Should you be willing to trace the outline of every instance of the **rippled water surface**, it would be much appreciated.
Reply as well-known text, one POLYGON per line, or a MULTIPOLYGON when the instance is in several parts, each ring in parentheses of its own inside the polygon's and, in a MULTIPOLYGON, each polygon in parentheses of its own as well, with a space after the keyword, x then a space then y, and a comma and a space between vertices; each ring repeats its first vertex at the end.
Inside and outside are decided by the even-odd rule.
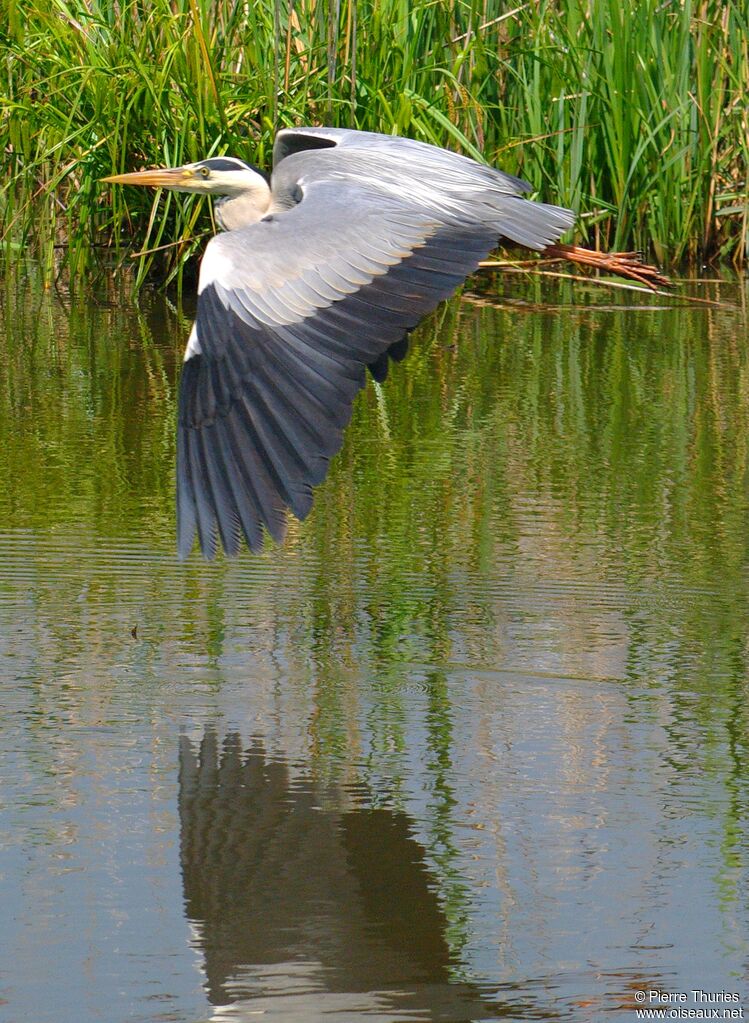
POLYGON ((21 1023, 284 1021, 634 1020, 639 991, 726 990, 749 1002, 749 900, 747 656, 749 524, 749 353, 744 284, 701 287, 720 307, 505 278, 446 306, 416 333, 410 357, 380 389, 369 384, 309 520, 292 526, 286 546, 211 564, 175 558, 173 516, 175 385, 189 319, 166 301, 145 294, 137 307, 109 285, 95 299, 43 291, 31 274, 2 284, 0 383, 0 814, 0 1019, 21 1023))

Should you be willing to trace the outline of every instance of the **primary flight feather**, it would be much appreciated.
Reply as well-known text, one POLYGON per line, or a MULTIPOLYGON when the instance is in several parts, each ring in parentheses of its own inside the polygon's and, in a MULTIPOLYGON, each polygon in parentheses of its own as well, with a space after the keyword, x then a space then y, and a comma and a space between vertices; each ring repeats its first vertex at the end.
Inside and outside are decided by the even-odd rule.
POLYGON ((186 349, 179 394, 177 488, 178 550, 183 557, 190 553, 196 533, 204 556, 213 558, 219 541, 228 555, 237 554, 244 539, 253 552, 261 548, 265 529, 278 542, 284 537, 287 510, 304 519, 312 505, 312 488, 325 478, 330 458, 340 449, 355 395, 364 386, 367 367, 376 380, 384 379, 390 362, 404 357, 406 333, 456 289, 502 238, 539 251, 554 243, 575 222, 571 210, 525 200, 526 183, 466 157, 413 140, 343 129, 301 128, 279 131, 274 145, 274 166, 270 184, 259 169, 231 157, 218 157, 177 168, 118 175, 105 180, 220 195, 215 214, 222 231, 209 242, 201 264, 197 315, 186 349))

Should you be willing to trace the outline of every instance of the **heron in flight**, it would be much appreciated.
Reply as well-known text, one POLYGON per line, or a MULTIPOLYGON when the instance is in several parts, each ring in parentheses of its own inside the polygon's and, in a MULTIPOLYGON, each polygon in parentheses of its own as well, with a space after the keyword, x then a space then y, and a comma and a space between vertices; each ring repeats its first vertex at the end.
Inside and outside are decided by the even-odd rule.
POLYGON ((180 382, 177 454, 177 526, 179 555, 189 555, 196 533, 204 556, 213 558, 219 541, 228 555, 236 554, 245 540, 252 552, 261 549, 265 530, 279 543, 285 534, 287 510, 302 520, 311 510, 314 487, 325 479, 330 459, 339 451, 357 392, 364 386, 367 370, 379 382, 406 353, 408 331, 455 290, 502 239, 536 250, 546 249, 574 224, 572 211, 522 198, 531 187, 521 180, 457 154, 418 141, 352 130, 308 127, 281 130, 275 139, 272 177, 233 157, 215 157, 172 169, 158 169, 112 176, 104 181, 220 196, 214 211, 222 232, 209 241, 200 268, 196 319, 188 339, 180 382))

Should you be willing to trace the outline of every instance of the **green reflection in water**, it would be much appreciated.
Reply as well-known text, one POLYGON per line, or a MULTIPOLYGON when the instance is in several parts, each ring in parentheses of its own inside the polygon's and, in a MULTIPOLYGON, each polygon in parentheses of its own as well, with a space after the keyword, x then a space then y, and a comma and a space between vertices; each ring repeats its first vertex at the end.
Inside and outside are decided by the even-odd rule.
MULTIPOLYGON (((631 698, 647 707, 652 688, 671 683, 670 756, 685 763, 694 756, 693 724, 701 724, 700 758, 706 770, 721 753, 728 721, 737 778, 744 779, 747 588, 749 375, 746 319, 739 285, 720 289, 737 309, 686 306, 631 308, 631 296, 511 280, 480 285, 480 293, 445 306, 416 333, 407 362, 379 389, 370 384, 356 404, 346 442, 306 524, 293 524, 286 547, 233 565, 177 564, 173 556, 173 485, 175 386, 189 319, 156 296, 144 296, 138 310, 110 283, 91 301, 44 291, 33 276, 4 281, 2 295, 4 344, 0 372, 0 471, 9 484, 0 500, 3 528, 33 541, 25 555, 39 573, 37 599, 45 606, 65 664, 91 647, 91 606, 137 608, 154 646, 173 640, 220 680, 227 645, 239 626, 263 629, 272 657, 284 650, 280 670, 302 689, 314 689, 315 714, 309 725, 312 749, 330 755, 403 755, 409 744, 403 672, 420 665, 429 700, 426 742, 434 780, 435 820, 449 812, 452 709, 442 670, 454 664, 638 681, 631 698), (129 544, 151 562, 147 572, 108 571, 111 552, 129 544), (356 712, 362 676, 377 694, 367 710, 365 751, 356 712), (83 578, 76 570, 78 552, 99 552, 103 569, 83 578), (245 605, 228 600, 240 572, 245 605)), ((435 850, 449 838, 435 823, 435 850)))
POLYGON ((3 358, 0 370, 2 472, 12 483, 3 500, 4 523, 9 527, 58 530, 65 525, 80 529, 81 544, 89 544, 91 536, 125 538, 146 526, 156 535, 171 528, 171 479, 167 468, 174 455, 173 428, 176 339, 183 324, 164 301, 145 302, 139 311, 113 286, 93 300, 45 291, 34 277, 3 281, 1 285, 3 358), (163 342, 166 330, 171 332, 168 345, 163 342))
MULTIPOLYGON (((285 557, 300 556, 326 568, 315 575, 303 631, 318 654, 346 644, 357 631, 357 593, 366 589, 374 655, 382 668, 401 660, 449 660, 451 643, 446 617, 459 574, 523 571, 528 581, 546 576, 602 580, 636 587, 664 581, 696 589, 718 587, 730 602, 743 598, 747 543, 747 426, 749 407, 744 313, 694 307, 628 311, 622 301, 567 288, 536 290, 523 284, 525 297, 550 304, 549 311, 529 305, 493 307, 453 302, 419 331, 406 365, 379 390, 370 385, 357 404, 347 440, 307 524, 293 528, 285 557)), ((142 537, 165 555, 172 551, 173 428, 175 384, 187 320, 154 297, 137 310, 112 288, 96 302, 57 296, 27 280, 4 282, 4 355, 0 369, 0 465, 11 486, 3 498, 3 522, 11 528, 49 530, 77 527, 82 544, 142 537)), ((735 652, 744 632, 725 600, 716 602, 712 628, 687 628, 680 639, 716 667, 705 645, 711 635, 735 652)), ((490 621, 478 592, 471 613, 490 621)))
MULTIPOLYGON (((467 581, 491 576, 527 588, 549 579, 625 588, 648 613, 631 608, 627 674, 661 646, 674 675, 733 676, 744 661, 747 539, 747 429, 749 406, 744 312, 688 306, 663 311, 625 308, 630 299, 513 282, 494 287, 515 295, 496 307, 464 301, 447 305, 417 333, 407 364, 380 389, 370 385, 357 403, 345 444, 306 524, 293 526, 287 547, 257 559, 267 565, 301 562, 308 568, 296 629, 315 657, 348 664, 363 631, 386 700, 389 676, 401 663, 443 664, 454 654, 454 615, 473 625, 464 655, 477 664, 494 663, 502 637, 496 634, 492 588, 468 586, 469 605, 455 608, 455 593, 465 599, 467 581), (691 591, 691 601, 671 600, 672 588, 691 591)), ((137 539, 167 557, 173 549, 173 485, 175 384, 188 319, 154 296, 135 309, 112 286, 94 302, 46 292, 32 279, 5 281, 3 293, 4 355, 0 369, 0 470, 11 485, 0 500, 5 527, 76 537, 82 547, 137 539)), ((209 647, 220 654, 226 624, 208 596, 220 597, 222 568, 202 566, 197 558, 183 573, 185 590, 205 601, 209 647)), ((571 642, 591 645, 584 618, 571 642)))

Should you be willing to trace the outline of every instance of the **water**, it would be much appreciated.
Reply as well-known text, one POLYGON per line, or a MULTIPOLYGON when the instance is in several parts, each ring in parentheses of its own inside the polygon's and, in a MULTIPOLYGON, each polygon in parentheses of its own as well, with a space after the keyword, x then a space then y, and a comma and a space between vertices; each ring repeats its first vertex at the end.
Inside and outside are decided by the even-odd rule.
POLYGON ((0 680, 3 696, 0 748, 1 1020, 39 1023, 371 1020, 633 1020, 641 991, 733 993, 749 1009, 747 625, 749 509, 749 358, 744 284, 699 289, 727 306, 701 306, 508 277, 450 304, 418 331, 408 361, 384 386, 361 395, 344 446, 307 522, 293 525, 285 547, 228 561, 179 563, 174 555, 173 490, 175 384, 189 320, 166 301, 146 294, 137 309, 109 282, 94 299, 43 291, 32 274, 3 284, 0 383, 0 680))

